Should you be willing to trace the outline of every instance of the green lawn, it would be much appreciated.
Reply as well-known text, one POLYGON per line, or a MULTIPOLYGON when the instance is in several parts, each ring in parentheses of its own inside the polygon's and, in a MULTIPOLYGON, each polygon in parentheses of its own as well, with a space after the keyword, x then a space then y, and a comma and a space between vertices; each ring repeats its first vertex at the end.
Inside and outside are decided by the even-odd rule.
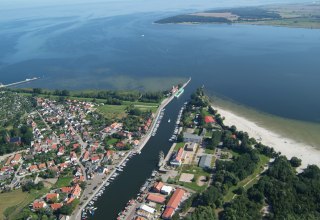
POLYGON ((73 179, 73 177, 71 176, 67 176, 63 177, 59 177, 59 178, 54 187, 56 188, 60 188, 66 186, 70 186, 70 184, 73 179))
POLYGON ((205 151, 206 154, 212 154, 212 156, 215 152, 215 150, 209 149, 206 148, 205 151))
POLYGON ((50 190, 46 188, 41 189, 43 190, 32 190, 30 193, 24 192, 23 193, 21 189, 15 190, 11 192, 5 193, 1 193, 0 196, 0 211, 2 214, 0 217, 0 219, 4 219, 4 214, 6 217, 6 219, 15 219, 15 216, 20 213, 22 209, 31 203, 36 199, 45 194, 50 190))
POLYGON ((256 169, 253 174, 249 175, 248 177, 241 181, 235 186, 230 187, 227 194, 225 195, 224 199, 225 201, 229 201, 232 199, 235 194, 232 192, 236 189, 245 185, 246 185, 245 190, 246 189, 250 188, 250 186, 254 185, 258 180, 257 178, 255 179, 254 178, 261 172, 263 171, 265 165, 269 162, 270 158, 264 155, 259 155, 260 159, 256 169), (246 184, 253 179, 254 180, 247 185, 246 184))
POLYGON ((178 142, 180 143, 176 143, 174 150, 175 151, 177 151, 181 148, 185 146, 185 142, 178 142))
POLYGON ((207 130, 205 136, 205 137, 210 138, 211 138, 213 133, 211 129, 209 130, 207 130))
POLYGON ((118 118, 120 119, 126 116, 127 114, 125 112, 126 105, 102 105, 104 106, 99 106, 97 107, 97 111, 105 117, 108 118, 118 118))
POLYGON ((109 145, 113 145, 116 144, 119 140, 115 138, 113 138, 107 141, 108 146, 109 145))

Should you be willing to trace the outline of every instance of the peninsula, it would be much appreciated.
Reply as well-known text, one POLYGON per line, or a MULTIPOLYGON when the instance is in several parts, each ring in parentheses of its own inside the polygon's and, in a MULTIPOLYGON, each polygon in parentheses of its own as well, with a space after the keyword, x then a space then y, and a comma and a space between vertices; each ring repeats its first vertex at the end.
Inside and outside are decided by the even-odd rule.
POLYGON ((155 23, 162 24, 174 23, 175 24, 199 24, 206 23, 229 24, 244 24, 261 25, 280 26, 300 28, 320 29, 320 4, 314 3, 312 4, 298 4, 276 5, 272 5, 252 7, 245 7, 221 9, 210 10, 202 12, 198 12, 173 16, 156 21, 155 23))

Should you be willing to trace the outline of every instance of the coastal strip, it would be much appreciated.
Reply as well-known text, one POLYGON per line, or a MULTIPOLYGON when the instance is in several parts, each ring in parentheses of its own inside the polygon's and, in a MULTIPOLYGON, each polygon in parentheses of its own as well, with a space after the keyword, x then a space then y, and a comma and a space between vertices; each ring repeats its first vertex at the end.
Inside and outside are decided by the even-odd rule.
POLYGON ((252 137, 259 141, 263 144, 273 148, 276 152, 280 152, 289 159, 294 156, 299 158, 303 161, 299 168, 300 170, 306 168, 308 165, 313 164, 320 166, 320 151, 315 148, 311 146, 282 136, 261 126, 257 123, 246 118, 238 115, 234 112, 220 107, 215 105, 211 105, 215 109, 225 118, 224 123, 229 126, 236 125, 237 129, 248 133, 252 137))

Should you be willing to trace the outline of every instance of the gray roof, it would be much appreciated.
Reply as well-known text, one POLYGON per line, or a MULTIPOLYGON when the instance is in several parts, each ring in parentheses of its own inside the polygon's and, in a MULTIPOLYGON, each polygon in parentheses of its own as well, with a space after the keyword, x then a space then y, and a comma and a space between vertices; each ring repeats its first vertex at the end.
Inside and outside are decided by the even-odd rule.
POLYGON ((204 168, 211 167, 212 155, 205 154, 207 155, 203 155, 200 160, 199 165, 199 167, 204 168))
POLYGON ((202 137, 195 134, 187 133, 189 132, 184 132, 183 135, 184 138, 191 139, 200 139, 198 140, 202 139, 202 137))

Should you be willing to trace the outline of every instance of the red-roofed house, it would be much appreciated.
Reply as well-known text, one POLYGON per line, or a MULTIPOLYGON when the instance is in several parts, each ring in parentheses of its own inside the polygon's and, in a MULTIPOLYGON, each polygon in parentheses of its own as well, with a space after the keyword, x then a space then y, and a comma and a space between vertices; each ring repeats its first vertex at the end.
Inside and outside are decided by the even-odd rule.
POLYGON ((56 150, 57 148, 57 144, 52 144, 51 147, 52 150, 56 150))
POLYGON ((46 168, 46 164, 44 163, 42 163, 38 165, 38 169, 41 170, 45 170, 46 168))
POLYGON ((163 219, 171 219, 175 211, 174 209, 169 207, 170 208, 166 208, 163 213, 162 216, 163 219))
POLYGON ((59 194, 55 193, 50 193, 46 195, 46 200, 47 202, 59 199, 59 194))
POLYGON ((157 182, 155 183, 154 183, 153 187, 153 191, 159 193, 160 193, 161 189, 164 185, 162 182, 157 182))
POLYGON ((180 148, 176 154, 173 160, 170 161, 170 164, 176 166, 180 166, 182 161, 182 156, 184 151, 183 148, 180 148))
POLYGON ((138 146, 140 142, 139 140, 134 140, 133 143, 135 146, 138 146))
POLYGON ((147 197, 147 200, 153 202, 160 204, 164 204, 165 200, 166 200, 164 196, 153 194, 149 193, 147 197))
POLYGON ((61 208, 63 205, 62 203, 54 203, 50 205, 51 209, 55 211, 61 208))
POLYGON ((68 194, 72 192, 73 188, 71 187, 63 187, 59 190, 63 193, 64 193, 68 194))
POLYGON ((72 197, 75 198, 79 198, 81 194, 81 187, 77 184, 72 191, 72 197))
POLYGON ((39 170, 38 169, 37 165, 31 165, 29 168, 30 173, 31 172, 35 172, 39 170))
POLYGON ((10 163, 13 164, 15 164, 21 162, 22 159, 21 154, 15 154, 13 158, 10 163))
POLYGON ((82 160, 84 162, 88 161, 89 159, 90 154, 89 151, 85 151, 83 155, 82 160))
POLYGON ((47 204, 43 201, 34 201, 33 204, 33 209, 37 210, 47 207, 47 204))
POLYGON ((215 123, 216 122, 214 118, 212 117, 214 116, 205 116, 205 119, 204 120, 206 124, 211 123, 215 123))
POLYGON ((162 218, 166 219, 170 219, 174 213, 175 211, 179 206, 185 193, 185 190, 178 188, 173 194, 170 199, 163 214, 162 213, 162 218))

